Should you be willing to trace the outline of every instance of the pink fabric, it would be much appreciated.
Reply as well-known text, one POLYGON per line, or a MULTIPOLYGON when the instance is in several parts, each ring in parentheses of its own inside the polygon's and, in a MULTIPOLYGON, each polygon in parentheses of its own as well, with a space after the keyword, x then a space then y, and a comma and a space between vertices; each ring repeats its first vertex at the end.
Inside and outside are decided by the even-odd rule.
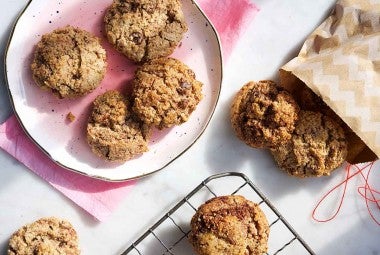
MULTIPOLYGON (((34 172, 48 182, 54 187, 100 221, 106 220, 135 183, 135 181, 131 181, 119 183, 111 183, 83 176, 67 170, 57 165, 35 145, 24 132, 15 116, 11 116, 7 121, 0 126, 0 147, 17 159, 34 172)), ((221 39, 224 57, 228 58, 234 45, 242 31, 254 17, 258 10, 255 5, 248 0, 198 0, 201 6, 215 26, 221 39)))
POLYGON ((222 44, 223 56, 227 61, 231 52, 237 41, 237 39, 253 19, 255 15, 259 10, 250 0, 217 0, 219 1, 211 0, 199 0, 197 1, 210 20, 211 20, 217 31, 220 37, 222 44))

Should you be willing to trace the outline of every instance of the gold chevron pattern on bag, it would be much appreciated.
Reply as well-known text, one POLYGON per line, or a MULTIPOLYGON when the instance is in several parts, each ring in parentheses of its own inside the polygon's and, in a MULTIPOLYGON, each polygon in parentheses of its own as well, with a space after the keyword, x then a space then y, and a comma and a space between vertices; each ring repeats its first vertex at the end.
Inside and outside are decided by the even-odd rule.
POLYGON ((282 72, 288 75, 282 75, 281 82, 286 83, 290 81, 282 77, 293 75, 303 82, 325 101, 365 143, 379 158, 380 154, 380 0, 342 0, 337 3, 333 12, 306 40, 298 56, 282 67, 282 72))

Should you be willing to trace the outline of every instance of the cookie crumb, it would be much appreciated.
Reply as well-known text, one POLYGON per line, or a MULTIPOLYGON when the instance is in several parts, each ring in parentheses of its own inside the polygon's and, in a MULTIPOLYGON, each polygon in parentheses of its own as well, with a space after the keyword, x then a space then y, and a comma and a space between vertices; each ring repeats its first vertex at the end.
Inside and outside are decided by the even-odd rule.
POLYGON ((74 122, 76 117, 72 112, 69 112, 66 116, 67 120, 70 122, 74 122))

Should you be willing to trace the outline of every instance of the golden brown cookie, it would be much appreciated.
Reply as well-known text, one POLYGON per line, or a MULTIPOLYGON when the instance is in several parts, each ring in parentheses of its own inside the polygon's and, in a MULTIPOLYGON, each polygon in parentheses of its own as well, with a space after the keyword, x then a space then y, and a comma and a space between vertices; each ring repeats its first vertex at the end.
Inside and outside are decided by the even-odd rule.
POLYGON ((133 82, 133 94, 134 100, 133 109, 140 119, 149 125, 153 125, 158 128, 161 129, 181 124, 188 120, 189 116, 195 109, 202 98, 202 83, 196 80, 194 72, 182 62, 173 58, 162 58, 153 60, 142 65, 136 72, 133 82))
POLYGON ((98 86, 104 77, 106 70, 106 53, 104 49, 100 44, 100 40, 88 32, 68 25, 67 27, 54 30, 53 32, 43 35, 41 40, 37 45, 35 50, 34 57, 31 67, 33 78, 39 87, 49 90, 61 98, 81 96, 90 92, 98 86))
POLYGON ((187 31, 187 27, 181 7, 181 2, 178 0, 114 0, 107 12, 104 19, 105 25, 105 32, 110 43, 114 45, 117 50, 122 53, 134 62, 142 62, 161 57, 168 56, 172 53, 182 39, 183 35, 187 31))
POLYGON ((9 242, 8 251, 8 255, 29 255, 33 254, 38 255, 58 255, 65 254, 76 255, 81 254, 78 245, 78 239, 77 234, 72 225, 68 222, 64 220, 52 217, 50 218, 42 218, 30 224, 24 226, 12 235, 9 242))
POLYGON ((299 118, 291 138, 287 144, 278 146, 272 153, 277 163, 281 169, 285 170, 288 174, 299 177, 309 177, 313 176, 317 177, 330 174, 333 170, 337 168, 345 161, 347 153, 347 144, 344 132, 337 122, 329 117, 317 112, 307 111, 300 111, 299 118))
POLYGON ((319 112, 329 117, 339 124, 344 130, 346 139, 348 143, 347 161, 351 163, 371 161, 372 159, 377 157, 374 154, 366 145, 358 135, 342 120, 339 115, 334 112, 322 99, 309 88, 305 85, 296 91, 297 96, 299 105, 302 110, 314 111, 319 112), (364 158, 358 159, 358 154, 365 155, 364 158), (363 150, 368 150, 364 153, 362 153, 363 150))
POLYGON ((267 245, 269 233, 269 226, 265 215, 258 205, 250 201, 239 195, 229 196, 222 196, 211 199, 199 207, 196 213, 192 218, 191 223, 191 231, 189 235, 189 240, 195 251, 199 255, 260 255, 267 252, 267 245))
POLYGON ((137 155, 142 153, 148 150, 149 127, 136 118, 131 111, 129 101, 117 91, 109 91, 96 98, 93 104, 93 109, 87 125, 87 140, 93 152, 100 157, 110 161, 125 161, 130 159, 137 155))
POLYGON ((274 148, 279 145, 285 143, 289 140, 294 129, 295 123, 298 117, 299 108, 291 95, 286 91, 279 87, 272 81, 265 80, 257 82, 249 82, 243 86, 234 98, 230 111, 230 115, 232 126, 238 138, 245 142, 248 145, 255 148, 274 148))

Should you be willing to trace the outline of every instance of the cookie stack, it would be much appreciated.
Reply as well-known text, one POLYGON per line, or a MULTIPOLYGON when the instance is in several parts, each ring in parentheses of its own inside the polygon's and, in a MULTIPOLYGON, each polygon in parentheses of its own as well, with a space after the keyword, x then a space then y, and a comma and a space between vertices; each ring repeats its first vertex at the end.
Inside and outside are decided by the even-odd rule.
MULTIPOLYGON (((196 80, 195 74, 191 69, 179 60, 168 57, 179 44, 188 28, 184 18, 181 4, 179 0, 114 0, 111 6, 107 9, 104 19, 105 33, 108 40, 117 50, 139 66, 132 81, 133 89, 132 95, 126 96, 117 91, 108 91, 94 100, 92 112, 87 125, 87 140, 92 150, 95 154, 108 161, 125 161, 148 150, 148 143, 150 131, 152 127, 160 129, 167 128, 185 123, 202 98, 202 83, 196 80)), ((68 26, 56 30, 43 36, 36 48, 31 68, 33 77, 38 86, 51 91, 60 98, 70 98, 83 96, 94 90, 102 81, 106 73, 106 52, 100 44, 100 39, 81 29, 68 26)))
POLYGON ((232 125, 237 137, 253 148, 269 148, 278 166, 290 175, 300 177, 323 176, 328 175, 345 161, 347 154, 347 142, 341 120, 311 91, 305 91, 309 96, 301 97, 300 102, 296 102, 292 95, 272 81, 261 81, 257 82, 249 82, 240 89, 233 101, 230 114, 232 125))

